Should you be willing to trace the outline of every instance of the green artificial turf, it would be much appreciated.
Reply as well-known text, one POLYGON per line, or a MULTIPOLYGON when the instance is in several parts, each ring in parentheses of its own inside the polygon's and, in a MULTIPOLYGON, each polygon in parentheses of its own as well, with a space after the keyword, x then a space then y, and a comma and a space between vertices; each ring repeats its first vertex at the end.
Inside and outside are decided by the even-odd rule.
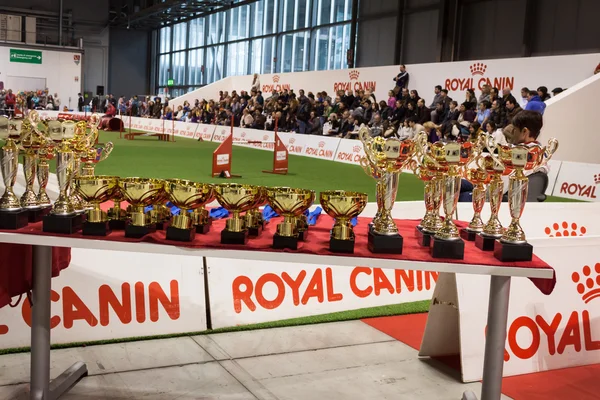
MULTIPOLYGON (((425 300, 400 304, 368 308, 304 317, 247 325, 197 332, 182 333, 167 335, 160 335, 114 339, 86 342, 77 342, 53 345, 52 349, 66 348, 128 342, 143 340, 159 339, 188 336, 263 329, 286 327, 343 321, 354 320, 365 318, 410 314, 427 312, 430 304, 430 300, 425 300)), ((27 352, 31 351, 29 347, 20 347, 22 348, 0 349, 0 355, 27 352)))

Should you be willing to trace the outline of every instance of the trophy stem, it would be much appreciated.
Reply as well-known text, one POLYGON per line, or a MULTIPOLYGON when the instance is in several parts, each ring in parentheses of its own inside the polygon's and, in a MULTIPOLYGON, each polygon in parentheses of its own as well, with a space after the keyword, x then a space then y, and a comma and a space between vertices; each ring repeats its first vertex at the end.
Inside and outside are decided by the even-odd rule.
POLYGON ((57 165, 56 170, 59 189, 59 196, 53 207, 52 214, 65 215, 69 215, 73 214, 75 210, 70 198, 68 195, 72 181, 73 175, 73 160, 74 154, 70 151, 59 151, 57 154, 57 165))
POLYGON ((20 200, 22 207, 28 209, 37 208, 39 207, 36 194, 33 189, 33 186, 36 175, 37 161, 37 157, 36 153, 32 149, 27 149, 24 155, 23 162, 23 169, 26 185, 25 191, 20 200))
POLYGON ((447 176, 444 177, 442 199, 445 217, 442 226, 436 234, 436 238, 447 239, 459 239, 459 231, 453 221, 453 215, 455 211, 460 193, 461 181, 461 177, 458 173, 455 166, 451 166, 447 176))
POLYGON ((331 237, 337 240, 353 240, 355 238, 352 225, 349 219, 341 217, 337 217, 334 225, 331 232, 331 237))
POLYGON ((232 217, 226 221, 226 230, 232 232, 243 232, 246 227, 244 219, 240 217, 240 211, 238 210, 234 210, 236 211, 232 211, 232 217))
POLYGON ((175 228, 180 229, 187 229, 185 230, 191 229, 192 225, 192 219, 190 218, 186 209, 181 208, 179 215, 175 215, 173 218, 173 222, 172 226, 175 228))
POLYGON ((523 173, 523 168, 516 168, 514 174, 509 177, 509 188, 508 192, 509 206, 511 217, 511 223, 504 233, 501 239, 503 242, 514 243, 525 243, 526 241, 525 233, 520 225, 520 218, 523 212, 526 203, 528 191, 528 179, 523 173))
POLYGON ((39 187, 39 191, 37 197, 38 204, 42 206, 49 206, 51 203, 48 195, 46 189, 48 183, 49 173, 49 163, 45 160, 40 160, 38 163, 37 172, 37 176, 39 187))
POLYGON ((467 229, 473 232, 482 232, 484 224, 481 218, 481 212, 484 206, 485 202, 485 185, 482 183, 475 183, 472 194, 472 204, 474 212, 474 216, 470 222, 467 229))
POLYGON ((500 237, 503 232, 503 228, 498 216, 500 206, 502 202, 504 184, 499 174, 493 174, 492 178, 488 186, 491 215, 488 221, 483 228, 483 233, 489 236, 500 237))
POLYGON ((426 209, 426 213, 420 224, 425 232, 434 233, 440 229, 442 222, 439 214, 439 210, 442 196, 443 179, 437 176, 425 183, 425 195, 424 197, 426 209))
POLYGON ((3 195, 0 199, 0 209, 6 211, 20 210, 20 203, 18 198, 14 193, 13 188, 16 182, 18 163, 18 149, 13 140, 9 138, 1 149, 0 156, 0 163, 3 180, 5 187, 5 191, 3 195))
POLYGON ((95 175, 95 167, 93 163, 84 163, 81 169, 82 175, 86 176, 91 175, 95 175))
POLYGON ((378 198, 377 202, 380 207, 380 215, 375 218, 373 222, 373 230, 376 234, 385 235, 394 235, 398 233, 398 229, 391 215, 391 212, 396 198, 398 187, 398 183, 400 171, 386 171, 382 173, 380 178, 377 183, 378 193, 377 192, 378 198))
POLYGON ((142 205, 134 205, 136 206, 132 206, 132 210, 130 218, 131 218, 131 225, 136 226, 140 227, 148 225, 148 218, 147 218, 145 213, 144 212, 144 206, 142 205))
POLYGON ((96 202, 92 202, 91 204, 93 208, 90 210, 88 210, 88 215, 87 222, 93 223, 97 223, 104 222, 107 220, 106 214, 105 214, 100 207, 100 203, 96 202))

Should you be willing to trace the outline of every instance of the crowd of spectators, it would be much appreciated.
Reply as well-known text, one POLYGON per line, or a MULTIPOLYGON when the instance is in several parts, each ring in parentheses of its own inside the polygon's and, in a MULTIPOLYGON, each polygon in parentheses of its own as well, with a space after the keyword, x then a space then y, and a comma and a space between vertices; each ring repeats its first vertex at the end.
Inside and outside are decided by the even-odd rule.
POLYGON ((0 91, 0 110, 4 116, 5 115, 12 117, 16 114, 20 114, 25 110, 60 110, 61 101, 57 93, 51 94, 48 89, 33 91, 22 91, 15 94, 12 89, 4 90, 4 89, 0 91))

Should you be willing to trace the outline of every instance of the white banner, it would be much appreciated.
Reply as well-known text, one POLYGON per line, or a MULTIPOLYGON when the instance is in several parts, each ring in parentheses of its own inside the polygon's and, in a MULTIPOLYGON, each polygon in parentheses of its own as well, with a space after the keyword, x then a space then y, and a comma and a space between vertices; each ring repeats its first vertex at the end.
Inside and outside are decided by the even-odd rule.
POLYGON ((328 137, 322 136, 310 135, 306 144, 304 147, 303 155, 314 158, 317 158, 327 160, 333 160, 338 146, 341 139, 339 138, 328 137))
MULTIPOLYGON (((508 323, 508 334, 505 352, 504 376, 508 376, 596 363, 600 363, 600 290, 600 237, 584 238, 564 238, 556 240, 546 239, 532 241, 536 254, 549 262, 555 268, 557 283, 553 293, 547 297, 538 291, 527 278, 512 278, 508 323)), ((483 357, 485 344, 484 335, 486 324, 490 277, 457 274, 456 279, 460 319, 460 337, 461 359, 464 381, 476 381, 482 378, 483 357)))
POLYGON ((339 145, 335 156, 334 161, 358 165, 360 165, 360 161, 365 154, 363 146, 361 140, 340 139, 339 145))
POLYGON ((212 138, 215 131, 216 126, 212 125, 203 124, 199 124, 198 128, 194 137, 194 139, 199 139, 197 138, 201 137, 203 141, 212 141, 212 138))
MULTIPOLYGON (((206 330, 206 315, 202 258, 196 257, 91 250, 83 249, 72 249, 72 264, 56 278, 52 279, 51 310, 52 343, 63 343, 200 331, 206 330)), ((0 308, 0 348, 30 346, 29 326, 31 319, 31 309, 25 295, 16 308, 7 307, 0 308)))
POLYGON ((272 151, 274 147, 274 132, 270 131, 236 127, 234 130, 234 140, 233 144, 238 146, 249 147, 272 151), (246 143, 248 142, 256 142, 254 143, 246 143))
POLYGON ((358 266, 354 268, 291 264, 248 260, 207 258, 208 278, 212 324, 213 328, 217 328, 271 321, 384 305, 395 304, 430 299, 438 273, 417 271, 387 270, 358 266))
POLYGON ((561 197, 570 198, 588 201, 600 201, 600 191, 596 191, 598 183, 600 185, 600 167, 596 164, 589 164, 569 162, 563 162, 554 186, 553 195, 561 197))
POLYGON ((290 133, 280 132, 278 134, 283 143, 286 147, 290 155, 303 155, 305 147, 308 142, 310 137, 309 135, 305 135, 290 133))
POLYGON ((212 142, 216 142, 220 143, 222 142, 230 135, 231 131, 231 127, 229 126, 216 126, 214 132, 214 133, 211 139, 212 142))

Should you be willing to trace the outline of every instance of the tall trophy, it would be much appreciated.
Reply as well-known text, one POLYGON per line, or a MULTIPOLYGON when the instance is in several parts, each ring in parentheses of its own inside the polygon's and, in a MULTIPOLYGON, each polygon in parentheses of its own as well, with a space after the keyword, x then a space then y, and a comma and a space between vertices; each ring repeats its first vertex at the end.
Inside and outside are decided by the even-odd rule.
POLYGON ((84 200, 88 202, 92 205, 91 209, 87 210, 87 219, 83 224, 82 235, 105 236, 111 233, 108 216, 107 213, 100 208, 100 204, 109 200, 114 194, 118 187, 119 178, 115 176, 100 176, 89 175, 85 176, 81 176, 75 179, 75 187, 84 200))
POLYGON ((74 177, 74 172, 76 154, 73 148, 73 141, 75 137, 75 124, 71 121, 63 121, 61 132, 50 132, 50 138, 56 146, 56 171, 59 189, 59 196, 54 204, 50 213, 43 218, 43 231, 52 233, 71 234, 81 229, 82 223, 82 215, 76 211, 70 195, 72 185, 74 177))
POLYGON ((166 230, 166 238, 169 240, 189 242, 195 238, 196 231, 192 215, 189 211, 202 207, 213 195, 213 189, 212 185, 203 183, 198 183, 186 180, 176 179, 166 180, 165 190, 170 201, 176 206, 180 208, 180 214, 174 216, 171 224, 166 230))
MULTIPOLYGON (((39 150, 38 157, 39 155, 37 170, 37 177, 39 186, 39 190, 37 196, 38 202, 41 207, 51 206, 51 202, 46 190, 49 178, 49 161, 55 158, 56 149, 54 141, 48 140, 43 148, 39 150)), ((61 136, 63 127, 61 122, 54 120, 47 121, 48 138, 61 136)))
POLYGON ((558 148, 558 142, 555 138, 551 138, 546 146, 536 143, 499 146, 499 156, 508 169, 514 171, 509 177, 508 192, 509 206, 511 217, 511 222, 500 239, 495 241, 494 256, 501 261, 531 261, 533 254, 533 248, 526 240, 526 236, 520 224, 520 218, 523 212, 527 198, 528 190, 528 178, 524 175, 524 171, 533 171, 546 164, 558 148))
POLYGON ((336 220, 330 234, 329 250, 333 252, 354 253, 355 236, 351 220, 362 212, 368 201, 367 193, 351 192, 340 190, 334 190, 332 191, 325 191, 320 193, 320 203, 326 213, 336 220))
POLYGON ((125 178, 119 180, 119 188, 125 200, 129 202, 131 206, 131 212, 129 213, 127 223, 125 229, 125 236, 129 238, 141 238, 146 235, 156 231, 156 227, 151 221, 150 216, 144 212, 145 207, 156 203, 158 199, 164 198, 164 193, 165 181, 159 179, 141 178, 125 178))
POLYGON ((414 142, 410 140, 401 141, 395 138, 387 139, 380 137, 371 137, 369 128, 362 125, 359 131, 359 137, 364 146, 365 155, 361 160, 361 165, 367 174, 373 177, 376 181, 376 197, 378 208, 376 215, 369 226, 368 241, 368 249, 374 253, 385 253, 402 254, 403 240, 391 215, 397 193, 399 176, 403 168, 405 168, 411 160, 414 150, 414 142))
POLYGON ((220 205, 232 213, 231 218, 227 219, 225 229, 221 231, 221 243, 226 244, 246 244, 248 240, 248 230, 245 219, 241 215, 241 213, 249 210, 254 207, 261 195, 261 190, 259 186, 233 183, 214 185, 215 196, 220 205))
POLYGON ((300 239, 298 224, 298 217, 302 215, 312 204, 316 195, 313 190, 284 187, 275 187, 273 188, 267 188, 267 193, 268 203, 278 214, 283 216, 284 220, 277 225, 276 232, 273 238, 273 248, 280 249, 289 249, 296 250, 300 239))
POLYGON ((430 146, 433 158, 440 164, 448 168, 443 180, 442 202, 444 211, 444 220, 441 227, 434 236, 430 244, 431 257, 438 258, 461 259, 464 257, 464 242, 459 235, 459 231, 453 220, 453 215, 455 212, 460 192, 462 173, 462 168, 471 162, 474 156, 474 147, 472 143, 444 142, 438 141, 430 146))
POLYGON ((16 182, 18 163, 19 148, 14 140, 19 137, 19 132, 10 129, 8 117, 0 116, 0 139, 4 141, 3 145, 0 149, 0 164, 3 182, 5 187, 4 193, 0 199, 0 229, 10 229, 12 230, 22 228, 28 224, 29 212, 21 207, 19 199, 15 194, 13 188, 16 182))

